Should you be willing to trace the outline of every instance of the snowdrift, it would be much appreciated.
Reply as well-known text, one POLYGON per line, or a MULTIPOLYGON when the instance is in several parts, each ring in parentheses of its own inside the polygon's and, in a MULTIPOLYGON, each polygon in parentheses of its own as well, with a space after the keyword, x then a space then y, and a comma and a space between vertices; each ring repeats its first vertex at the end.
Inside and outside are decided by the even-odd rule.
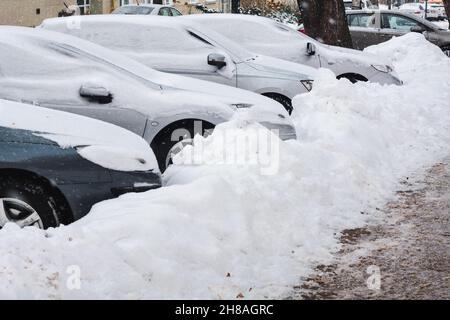
MULTIPOLYGON (((293 286, 318 263, 326 263, 339 248, 339 234, 343 229, 361 226, 371 221, 384 218, 379 210, 394 193, 402 179, 448 155, 450 140, 450 60, 420 35, 411 34, 366 50, 391 60, 405 82, 404 86, 384 86, 368 83, 351 84, 346 80, 337 81, 331 71, 321 70, 312 92, 295 98, 294 119, 298 132, 298 141, 280 142, 278 174, 262 175, 257 165, 231 165, 214 158, 218 149, 229 151, 237 146, 215 137, 226 131, 239 135, 257 128, 237 120, 219 126, 213 135, 205 139, 197 137, 194 148, 203 148, 208 151, 208 165, 184 165, 192 154, 192 148, 187 148, 165 175, 166 187, 142 194, 130 194, 96 205, 87 217, 67 227, 45 231, 29 228, 21 230, 11 223, 0 231, 0 298, 117 298, 121 299, 234 298, 273 298, 287 296, 293 286), (78 273, 81 277, 80 288, 71 285, 78 273)), ((249 150, 250 156, 259 150, 249 150)))

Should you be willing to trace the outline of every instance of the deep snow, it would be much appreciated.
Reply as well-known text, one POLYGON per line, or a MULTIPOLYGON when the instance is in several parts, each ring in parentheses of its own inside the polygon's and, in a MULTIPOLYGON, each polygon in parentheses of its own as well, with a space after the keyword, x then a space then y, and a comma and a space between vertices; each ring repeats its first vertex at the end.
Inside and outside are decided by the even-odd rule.
MULTIPOLYGON (((214 160, 215 149, 222 149, 221 133, 242 134, 255 128, 237 120, 220 125, 209 139, 197 138, 196 148, 204 147, 208 151, 208 165, 183 165, 190 157, 192 148, 187 148, 165 175, 166 187, 141 194, 130 194, 96 205, 87 217, 67 227, 45 231, 29 228, 21 230, 11 223, 0 231, 0 298, 235 298, 241 293, 246 298, 264 298, 283 297, 316 263, 326 263, 339 248, 338 237, 341 229, 362 226, 370 220, 380 218, 380 212, 374 209, 391 197, 401 178, 434 162, 447 155, 450 140, 450 60, 420 35, 413 33, 366 50, 391 60, 404 82, 405 86, 383 86, 371 83, 350 84, 347 80, 337 81, 331 71, 321 70, 312 92, 297 97, 294 102, 296 109, 293 117, 297 127, 298 141, 279 142, 280 169, 277 175, 262 175, 256 165, 226 165, 214 160), (66 283, 75 264, 81 272, 81 290, 70 290, 66 283)), ((235 146, 228 142, 225 151, 233 150, 235 146)))

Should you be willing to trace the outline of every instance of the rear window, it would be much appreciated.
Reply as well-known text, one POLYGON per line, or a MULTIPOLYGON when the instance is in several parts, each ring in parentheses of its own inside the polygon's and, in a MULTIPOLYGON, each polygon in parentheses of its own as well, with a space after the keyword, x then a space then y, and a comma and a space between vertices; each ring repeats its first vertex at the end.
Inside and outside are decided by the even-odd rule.
POLYGON ((347 16, 348 25, 352 27, 356 27, 373 28, 375 24, 375 15, 373 14, 351 14, 347 16))

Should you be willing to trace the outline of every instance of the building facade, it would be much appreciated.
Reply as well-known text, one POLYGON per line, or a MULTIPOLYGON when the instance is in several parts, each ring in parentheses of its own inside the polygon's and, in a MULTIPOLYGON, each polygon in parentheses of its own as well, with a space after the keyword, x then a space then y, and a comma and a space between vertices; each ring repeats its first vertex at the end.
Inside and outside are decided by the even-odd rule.
POLYGON ((76 4, 76 0, 4 0, 0 0, 0 25, 36 26, 40 24, 44 19, 52 17, 57 17, 58 13, 66 9, 64 2, 68 6, 76 4))
POLYGON ((203 10, 208 9, 219 12, 230 12, 231 8, 231 0, 0 0, 0 25, 33 26, 39 25, 43 20, 63 14, 72 10, 76 10, 77 14, 108 14, 121 5, 141 3, 139 4, 152 3, 157 4, 172 5, 184 14, 191 14, 204 12, 198 7, 203 7, 203 10))

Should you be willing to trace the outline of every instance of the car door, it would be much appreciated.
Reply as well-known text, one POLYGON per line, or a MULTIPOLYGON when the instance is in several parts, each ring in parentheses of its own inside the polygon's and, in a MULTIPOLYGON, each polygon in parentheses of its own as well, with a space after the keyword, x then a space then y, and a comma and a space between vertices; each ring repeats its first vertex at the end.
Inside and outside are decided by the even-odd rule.
POLYGON ((350 14, 347 15, 347 20, 348 22, 353 44, 353 48, 356 49, 361 50, 369 46, 382 42, 380 39, 379 16, 376 12, 360 12, 362 13, 350 14))
POLYGON ((26 40, 21 47, 11 46, 0 42, 2 49, 0 53, 0 98, 2 98, 78 114, 108 122, 122 127, 143 136, 147 120, 146 116, 130 108, 124 107, 115 98, 121 95, 116 91, 114 83, 120 80, 120 74, 114 70, 70 49, 65 45, 49 42, 39 40, 28 46, 26 40))
POLYGON ((424 31, 428 29, 417 21, 405 16, 395 13, 383 13, 381 16, 381 36, 382 42, 387 41, 394 37, 405 35, 407 33, 411 32, 411 28, 416 27, 421 27, 424 31))

